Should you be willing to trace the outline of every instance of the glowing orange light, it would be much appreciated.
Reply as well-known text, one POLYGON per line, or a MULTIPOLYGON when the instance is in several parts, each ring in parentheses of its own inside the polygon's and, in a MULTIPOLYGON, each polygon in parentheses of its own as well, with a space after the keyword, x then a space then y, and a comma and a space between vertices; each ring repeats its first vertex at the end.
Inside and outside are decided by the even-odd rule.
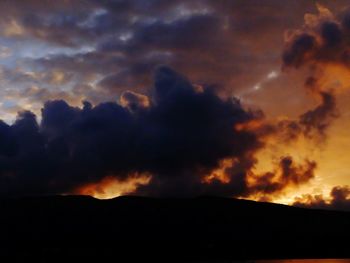
POLYGON ((263 120, 257 119, 255 119, 248 122, 237 124, 234 128, 238 131, 254 131, 259 129, 265 125, 267 124, 263 120))
POLYGON ((230 178, 228 174, 227 175, 226 170, 234 166, 235 160, 231 158, 227 158, 220 161, 220 164, 218 168, 213 170, 211 173, 203 178, 202 183, 206 183, 209 184, 215 180, 217 180, 223 183, 228 183, 230 182, 230 178))
POLYGON ((120 196, 124 194, 128 194, 134 192, 139 186, 148 184, 151 178, 151 174, 140 174, 136 173, 132 175, 127 179, 123 180, 119 180, 112 176, 104 177, 100 182, 88 184, 78 188, 76 191, 77 194, 88 195, 92 196, 99 199, 108 199, 120 196))

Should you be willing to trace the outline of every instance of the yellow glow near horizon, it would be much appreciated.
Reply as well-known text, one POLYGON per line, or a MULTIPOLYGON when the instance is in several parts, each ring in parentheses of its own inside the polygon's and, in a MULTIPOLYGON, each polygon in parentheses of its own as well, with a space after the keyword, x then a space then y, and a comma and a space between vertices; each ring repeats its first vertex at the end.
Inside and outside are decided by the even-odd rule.
POLYGON ((112 176, 107 177, 103 178, 100 182, 95 183, 91 183, 78 188, 75 193, 85 195, 89 195, 94 197, 98 199, 109 199, 134 192, 140 185, 148 184, 151 178, 151 174, 142 174, 142 175, 135 173, 129 178, 125 180, 119 180, 112 176))

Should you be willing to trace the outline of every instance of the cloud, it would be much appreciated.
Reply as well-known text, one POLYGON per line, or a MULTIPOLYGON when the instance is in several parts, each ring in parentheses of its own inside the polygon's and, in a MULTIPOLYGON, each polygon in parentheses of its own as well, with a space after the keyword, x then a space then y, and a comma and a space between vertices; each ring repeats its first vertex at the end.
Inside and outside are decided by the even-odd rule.
POLYGON ((293 205, 295 206, 307 208, 327 209, 334 210, 341 210, 350 211, 350 186, 336 186, 332 188, 328 198, 321 195, 304 195, 300 197, 296 197, 293 205))
POLYGON ((349 10, 343 12, 337 17, 332 14, 329 9, 321 5, 317 5, 319 13, 318 15, 308 14, 305 17, 305 22, 303 28, 298 30, 293 30, 289 33, 284 51, 283 57, 284 67, 298 67, 312 64, 335 63, 348 66, 348 49, 350 44, 348 36, 348 30, 347 23, 349 14, 349 10))
POLYGON ((150 100, 147 96, 130 91, 126 91, 124 92, 123 92, 120 98, 120 104, 124 107, 128 108, 131 111, 136 111, 141 109, 145 109, 151 106, 151 104, 150 100))
POLYGON ((283 57, 283 61, 285 66, 291 66, 298 67, 304 63, 308 58, 309 55, 310 57, 310 53, 316 45, 316 41, 314 37, 310 35, 305 33, 294 37, 293 41, 291 42, 284 52, 283 57))
POLYGON ((320 98, 321 102, 319 103, 313 108, 302 113, 296 118, 286 118, 267 121, 264 117, 264 113, 260 111, 261 117, 255 119, 251 122, 243 123, 245 124, 239 126, 240 129, 252 131, 267 139, 270 138, 280 141, 280 143, 288 144, 297 140, 302 137, 315 142, 320 143, 325 142, 327 138, 327 130, 330 126, 335 118, 339 117, 339 114, 334 96, 332 92, 317 91, 319 92, 315 94, 320 98))
POLYGON ((155 74, 154 87, 151 97, 129 91, 123 93, 120 100, 121 104, 114 102, 102 103, 95 106, 85 101, 82 108, 71 106, 61 99, 46 102, 41 113, 41 124, 37 123, 35 114, 28 111, 20 112, 14 124, 0 123, 0 140, 2 152, 0 154, 0 195, 59 194, 80 192, 87 189, 98 189, 98 182, 105 184, 110 181, 125 182, 135 193, 152 196, 217 194, 227 196, 246 196, 259 193, 267 195, 282 192, 285 188, 298 186, 312 179, 316 163, 306 160, 305 164, 296 164, 290 156, 282 158, 275 171, 261 175, 254 174, 253 169, 256 162, 255 153, 264 147, 264 139, 257 133, 236 127, 262 117, 259 112, 244 109, 237 99, 221 99, 210 87, 195 88, 187 78, 168 67, 158 67, 155 74), (147 175, 147 183, 133 185, 130 180, 142 180, 134 174, 147 175), (216 175, 221 171, 228 180, 222 180, 216 175))
POLYGON ((325 130, 329 127, 331 123, 334 118, 339 117, 337 112, 335 99, 332 93, 328 92, 323 92, 323 90, 320 94, 322 102, 315 108, 304 113, 300 117, 300 123, 304 128, 304 134, 307 136, 313 136, 311 133, 315 131, 320 135, 325 137, 325 130))
POLYGON ((4 47, 0 47, 0 58, 2 59, 10 57, 12 54, 12 50, 8 47, 2 46, 4 47))
MULTIPOLYGON (((306 10, 313 11, 314 5, 309 1, 268 1, 264 3, 257 1, 157 1, 103 1, 87 0, 83 4, 76 1, 63 1, 49 4, 34 0, 24 2, 15 0, 5 5, 0 3, 2 37, 13 43, 29 43, 39 47, 39 52, 27 52, 18 59, 18 67, 5 66, 3 76, 8 88, 2 92, 13 100, 25 99, 26 109, 34 110, 41 122, 37 122, 31 114, 20 115, 15 123, 29 122, 32 126, 32 136, 41 138, 33 157, 21 153, 20 136, 14 132, 17 126, 5 124, 11 136, 15 154, 2 159, 5 178, 3 193, 56 193, 71 192, 85 184, 94 186, 105 178, 115 178, 119 181, 127 180, 130 174, 146 172, 152 174, 149 183, 136 189, 137 193, 152 195, 202 194, 213 193, 231 196, 247 196, 254 194, 273 195, 311 180, 316 166, 310 159, 300 164, 288 156, 282 156, 271 172, 256 174, 254 169, 257 164, 256 154, 265 147, 268 137, 283 137, 285 141, 293 142, 301 136, 325 139, 327 129, 338 115, 334 87, 325 86, 322 72, 310 66, 327 62, 340 63, 340 52, 346 42, 343 32, 347 30, 348 18, 337 18, 320 6, 320 16, 307 16, 307 26, 292 32, 287 37, 282 58, 285 70, 309 68, 310 72, 305 82, 306 91, 319 101, 318 105, 294 118, 289 118, 282 121, 267 121, 262 111, 246 109, 232 94, 237 90, 252 87, 279 65, 283 31, 288 27, 296 27, 306 10), (29 183, 27 188, 21 189, 19 183, 35 174, 35 186, 29 183), (193 82, 167 67, 158 67, 164 63, 188 75, 193 82), (47 99, 41 115, 37 110, 47 99), (86 100, 82 108, 77 107, 80 100, 86 100), (150 75, 157 69, 154 82, 150 75), (34 166, 23 166, 32 161, 34 166)), ((275 93, 272 99, 266 99, 267 104, 275 104, 275 93)), ((280 94, 292 89, 287 85, 286 89, 277 89, 280 94)), ((16 57, 18 52, 14 48, 12 57, 16 57)), ((266 84, 273 84, 273 75, 266 84)), ((278 111, 283 110, 277 102, 278 111)))
MULTIPOLYGON (((144 92, 142 88, 152 86, 152 80, 149 76, 158 65, 166 64, 181 71, 198 84, 217 84, 215 89, 220 89, 220 96, 231 96, 232 90, 251 87, 266 74, 266 67, 276 68, 279 64, 279 55, 283 32, 286 27, 297 26, 305 11, 313 6, 310 2, 289 2, 288 6, 275 0, 264 4, 254 0, 249 4, 245 1, 205 1, 201 0, 191 1, 150 1, 146 3, 135 0, 132 1, 86 1, 85 5, 69 1, 50 5, 43 7, 36 2, 31 4, 37 9, 35 14, 15 7, 20 3, 16 2, 10 5, 14 17, 25 29, 27 39, 48 43, 52 46, 73 49, 69 52, 49 52, 34 59, 25 59, 30 67, 64 71, 84 79, 84 76, 94 76, 98 88, 114 96, 119 96, 124 89, 144 92), (261 41, 259 47, 255 44, 258 37, 261 41), (296 16, 289 16, 291 8, 296 16)), ((103 100, 108 100, 108 94, 103 100)), ((87 82, 80 84, 92 84, 87 82)))
POLYGON ((305 164, 301 165, 296 165, 293 160, 289 155, 285 157, 281 158, 276 171, 272 173, 270 172, 257 176, 254 183, 252 187, 252 191, 262 192, 267 194, 276 192, 280 191, 289 186, 297 186, 301 184, 305 183, 314 178, 314 171, 317 165, 316 162, 307 160, 306 159, 305 164))
MULTIPOLYGON (((29 112, 20 113, 14 125, 3 124, 12 139, 7 143, 13 144, 15 154, 11 157, 10 149, 2 158, 2 194, 23 193, 21 194, 60 193, 70 191, 84 183, 92 183, 111 175, 122 179, 135 170, 141 172, 146 171, 164 176, 180 174, 191 170, 196 171, 197 167, 204 169, 213 168, 222 157, 241 155, 245 150, 257 148, 260 144, 255 136, 246 132, 235 132, 233 128, 236 123, 243 122, 254 117, 254 115, 242 109, 240 105, 220 99, 209 90, 197 94, 188 80, 167 68, 160 68, 156 74, 154 106, 150 108, 142 108, 137 112, 132 112, 114 102, 100 104, 94 107, 86 101, 82 109, 70 106, 64 101, 48 101, 42 110, 42 120, 40 126, 35 119, 35 115, 29 112), (236 140, 246 140, 246 144, 237 144, 236 140)), ((144 97, 126 92, 122 98, 129 103, 134 99, 144 97)))
MULTIPOLYGON (((274 0, 264 3, 254 0, 248 1, 209 1, 203 0, 187 1, 179 0, 167 2, 153 0, 146 3, 140 0, 122 1, 102 1, 88 0, 81 3, 74 1, 66 1, 55 3, 32 0, 24 2, 15 0, 10 3, 0 3, 0 28, 18 33, 3 37, 13 41, 19 40, 16 44, 26 41, 26 46, 46 43, 46 52, 35 52, 35 58, 29 59, 32 69, 39 65, 46 69, 52 68, 78 75, 82 78, 91 73, 100 73, 105 79, 101 88, 111 88, 112 95, 120 95, 120 87, 129 89, 137 84, 151 85, 152 81, 148 76, 158 64, 166 64, 180 70, 197 82, 221 84, 229 89, 245 88, 255 83, 265 74, 266 68, 260 65, 278 67, 280 48, 284 30, 298 25, 306 10, 314 10, 314 3, 307 1, 282 3, 274 0), (258 47, 256 44, 256 38, 260 39, 258 47)), ((339 2, 336 6, 340 7, 343 3, 339 2)), ((99 75, 96 80, 101 80, 99 75)))
POLYGON ((306 112, 300 116, 300 124, 304 126, 304 133, 308 136, 311 130, 317 130, 319 134, 324 134, 334 119, 339 116, 336 103, 335 92, 342 88, 347 88, 347 84, 342 80, 343 76, 334 75, 333 71, 339 67, 347 67, 347 54, 350 43, 346 31, 346 14, 341 18, 336 18, 328 9, 321 5, 317 5, 318 11, 318 15, 309 14, 305 15, 305 22, 302 28, 290 31, 287 37, 282 57, 283 63, 283 69, 288 70, 291 68, 308 68, 309 73, 305 80, 305 86, 306 90, 321 98, 321 104, 314 109, 306 112), (333 82, 336 78, 337 83, 333 82))

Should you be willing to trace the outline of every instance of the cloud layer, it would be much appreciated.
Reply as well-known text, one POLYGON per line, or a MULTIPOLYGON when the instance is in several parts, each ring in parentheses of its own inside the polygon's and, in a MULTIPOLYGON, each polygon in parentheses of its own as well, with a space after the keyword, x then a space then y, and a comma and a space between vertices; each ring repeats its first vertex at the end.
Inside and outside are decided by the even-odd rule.
POLYGON ((257 133, 246 129, 236 128, 261 118, 261 113, 244 109, 237 99, 220 99, 210 87, 197 87, 192 85, 188 79, 167 67, 161 67, 156 70, 153 94, 151 98, 127 91, 121 98, 121 104, 110 102, 93 106, 88 102, 84 102, 83 108, 71 107, 64 100, 47 101, 42 109, 41 124, 37 123, 35 115, 28 111, 20 112, 14 124, 10 126, 2 121, 0 130, 1 154, 1 183, 0 194, 5 195, 17 195, 74 193, 84 186, 99 182, 112 177, 122 182, 135 177, 135 173, 151 175, 150 182, 133 190, 140 194, 156 196, 192 196, 206 194, 213 194, 227 196, 247 196, 258 193, 269 195, 283 191, 287 187, 292 187, 307 182, 314 177, 315 162, 306 160, 305 164, 296 164, 291 157, 282 157, 274 171, 261 175, 254 174, 253 169, 256 162, 255 153, 264 146, 264 138, 257 133))
MULTIPOLYGON (((311 10, 315 7, 308 1, 290 1, 286 4, 276 0, 271 0, 264 3, 254 0, 248 1, 213 1, 201 0, 189 1, 179 0, 168 2, 153 0, 145 2, 139 0, 95 1, 97 0, 55 2, 30 0, 25 2, 18 0, 0 3, 0 45, 3 51, 3 58, 0 62, 0 69, 4 72, 0 82, 5 88, 0 93, 11 103, 20 99, 22 108, 34 111, 38 114, 42 103, 49 99, 63 99, 77 107, 82 99, 90 100, 94 105, 119 96, 126 88, 147 94, 152 84, 152 73, 158 65, 165 64, 177 69, 199 84, 215 84, 220 96, 230 97, 233 90, 244 89, 253 86, 268 70, 279 68, 283 33, 286 28, 297 26, 306 10, 311 10), (291 9, 295 15, 290 17, 291 9), (258 47, 256 39, 260 39, 258 47)), ((0 110, 8 114, 10 120, 14 113, 13 108, 0 104, 0 110)))
POLYGON ((348 79, 349 25, 348 1, 319 1, 320 5, 315 5, 312 1, 206 0, 183 1, 143 0, 26 1, 0 1, 0 112, 4 121, 0 123, 0 195, 11 195, 61 193, 87 193, 116 182, 127 192, 158 196, 174 195, 178 196, 212 194, 270 200, 290 189, 311 182, 322 163, 305 158, 309 153, 294 155, 285 149, 303 140, 315 147, 315 143, 325 145, 331 125, 341 118, 339 93, 350 85, 348 79), (265 169, 259 169, 259 154, 275 147, 284 148, 273 156, 272 166, 265 169), (323 4, 342 12, 334 16, 323 4), (299 26, 304 17, 304 25, 299 26))

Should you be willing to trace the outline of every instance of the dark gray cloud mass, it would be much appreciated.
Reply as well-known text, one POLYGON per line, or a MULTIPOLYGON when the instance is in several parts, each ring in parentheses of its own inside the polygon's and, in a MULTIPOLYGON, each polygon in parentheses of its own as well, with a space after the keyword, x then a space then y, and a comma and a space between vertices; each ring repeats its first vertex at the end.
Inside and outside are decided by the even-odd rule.
MULTIPOLYGON (((30 112, 20 112, 13 126, 1 123, 1 166, 1 194, 33 194, 69 192, 84 183, 96 182, 111 174, 121 179, 126 178, 133 171, 147 171, 162 177, 176 177, 188 173, 193 178, 200 176, 198 172, 212 169, 218 165, 218 161, 225 157, 239 157, 262 146, 258 138, 249 132, 235 130, 233 125, 254 119, 254 114, 244 110, 238 102, 221 100, 209 88, 197 93, 187 79, 169 68, 163 67, 158 69, 155 79, 155 87, 152 105, 148 107, 139 107, 137 111, 131 111, 115 103, 102 103, 94 107, 87 101, 82 109, 69 106, 64 100, 48 101, 42 110, 42 122, 38 124, 34 114, 30 112)), ((134 98, 129 95, 124 99, 129 101, 134 98)))
POLYGON ((93 106, 88 102, 84 102, 83 108, 72 107, 62 100, 47 101, 42 110, 42 121, 38 125, 35 115, 29 111, 20 112, 15 122, 11 126, 1 121, 0 130, 0 195, 15 195, 71 193, 81 186, 91 183, 97 183, 106 177, 112 176, 121 181, 126 180, 134 172, 142 173, 146 172, 152 175, 151 181, 137 190, 138 194, 157 196, 175 196, 209 194, 229 196, 246 196, 257 193, 270 194, 282 191, 285 187, 298 185, 312 179, 316 163, 307 160, 304 164, 295 164, 291 157, 283 157, 274 171, 261 176, 256 175, 255 184, 248 184, 248 177, 252 175, 252 170, 257 161, 253 155, 264 146, 264 141, 257 133, 235 127, 262 117, 261 113, 244 109, 237 99, 223 99, 217 96, 210 87, 195 88, 187 78, 177 73, 168 67, 161 67, 156 70, 153 94, 151 98, 132 92, 123 93, 121 104, 110 102, 93 106), (223 181, 216 177, 206 180, 207 176, 216 169, 221 169, 228 181, 223 181), (221 167, 221 160, 226 158, 232 159, 232 165, 221 167))

